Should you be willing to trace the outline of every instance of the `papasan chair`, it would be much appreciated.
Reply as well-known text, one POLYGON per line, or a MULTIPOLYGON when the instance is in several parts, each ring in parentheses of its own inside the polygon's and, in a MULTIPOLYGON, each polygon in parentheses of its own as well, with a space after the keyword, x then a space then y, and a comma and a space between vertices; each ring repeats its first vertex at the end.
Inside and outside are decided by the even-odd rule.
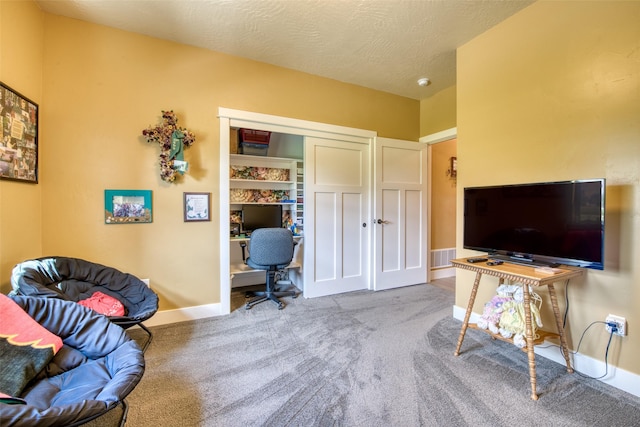
POLYGON ((123 309, 119 313, 103 311, 110 321, 125 329, 137 325, 145 331, 149 337, 143 347, 143 352, 147 349, 153 337, 151 332, 142 322, 150 318, 157 312, 159 302, 157 294, 138 278, 130 274, 122 272, 114 268, 77 258, 65 257, 44 257, 25 261, 15 266, 12 272, 11 283, 13 290, 10 295, 20 295, 68 300, 90 306, 87 302, 100 298, 109 299, 114 297, 123 309))
POLYGON ((106 317, 76 303, 61 299, 18 296, 8 297, 0 293, 0 344, 3 350, 0 354, 0 425, 4 427, 22 427, 77 426, 89 423, 101 425, 108 421, 124 426, 128 410, 125 399, 143 377, 145 367, 144 354, 136 342, 120 327, 109 321, 106 317))

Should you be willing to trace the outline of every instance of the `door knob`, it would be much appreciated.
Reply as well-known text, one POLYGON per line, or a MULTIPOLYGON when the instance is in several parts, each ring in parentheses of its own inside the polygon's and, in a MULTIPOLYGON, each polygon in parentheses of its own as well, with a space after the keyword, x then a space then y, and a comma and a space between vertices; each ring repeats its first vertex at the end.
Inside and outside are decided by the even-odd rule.
POLYGON ((376 220, 377 224, 389 224, 390 222, 385 220, 379 219, 376 220))

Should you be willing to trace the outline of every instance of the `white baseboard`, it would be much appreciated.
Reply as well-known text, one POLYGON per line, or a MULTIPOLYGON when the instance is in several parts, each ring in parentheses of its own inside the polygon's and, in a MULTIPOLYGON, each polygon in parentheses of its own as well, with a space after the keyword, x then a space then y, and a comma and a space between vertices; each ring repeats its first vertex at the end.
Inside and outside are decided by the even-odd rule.
POLYGON ((455 277, 456 273, 455 268, 451 267, 452 268, 445 268, 435 269, 430 271, 431 278, 432 280, 437 279, 439 279, 451 277, 455 277))
POLYGON ((185 321, 218 316, 222 315, 221 304, 210 304, 179 309, 159 311, 152 317, 144 322, 145 326, 157 326, 185 321))
MULTIPOLYGON (((609 365, 607 376, 599 380, 600 381, 638 397, 640 397, 640 375, 609 365)), ((606 367, 604 362, 578 353, 573 355, 572 365, 575 370, 592 377, 600 377, 605 371, 606 367)), ((557 347, 553 345, 545 348, 535 347, 536 354, 551 360, 564 366, 566 362, 557 347)), ((457 306, 453 306, 453 317, 458 320, 463 321, 467 309, 457 306)), ((480 315, 472 312, 470 319, 470 323, 476 323, 480 315)))

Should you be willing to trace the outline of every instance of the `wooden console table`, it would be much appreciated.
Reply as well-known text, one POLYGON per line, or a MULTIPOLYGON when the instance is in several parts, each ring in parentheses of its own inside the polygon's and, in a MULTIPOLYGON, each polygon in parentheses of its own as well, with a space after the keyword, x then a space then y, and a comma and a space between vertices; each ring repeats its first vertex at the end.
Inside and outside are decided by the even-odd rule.
POLYGON ((529 285, 533 287, 547 286, 552 306, 562 350, 565 359, 568 373, 573 373, 560 312, 558 306, 554 283, 579 276, 583 273, 582 269, 563 266, 555 273, 550 274, 537 272, 535 267, 506 263, 495 266, 488 266, 486 262, 469 263, 466 258, 452 260, 451 262, 455 267, 476 272, 475 279, 468 303, 464 319, 454 355, 458 356, 468 327, 479 329, 489 333, 494 338, 512 342, 512 340, 479 328, 469 322, 482 274, 498 277, 500 285, 506 280, 512 281, 516 284, 522 284, 526 331, 525 332, 527 346, 522 350, 527 351, 531 386, 531 398, 536 401, 538 397, 536 390, 536 372, 534 346, 544 341, 544 337, 558 335, 541 331, 540 340, 534 340, 531 318, 530 299, 529 285))

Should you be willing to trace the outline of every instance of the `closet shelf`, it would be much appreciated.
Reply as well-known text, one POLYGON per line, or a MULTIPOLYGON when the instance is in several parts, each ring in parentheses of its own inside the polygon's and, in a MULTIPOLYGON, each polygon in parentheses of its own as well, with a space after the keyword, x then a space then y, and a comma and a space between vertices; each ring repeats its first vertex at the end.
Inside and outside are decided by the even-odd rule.
MULTIPOLYGON (((559 334, 551 332, 538 329, 535 333, 534 346, 542 344, 545 340, 550 339, 558 339, 560 338, 559 334)), ((481 328, 474 323, 469 323, 468 326, 469 328, 481 331, 486 333, 492 337, 493 339, 497 339, 508 343, 513 344, 513 338, 506 338, 499 334, 495 334, 489 330, 481 328)), ((528 349, 526 346, 520 349, 526 353, 528 349)))

